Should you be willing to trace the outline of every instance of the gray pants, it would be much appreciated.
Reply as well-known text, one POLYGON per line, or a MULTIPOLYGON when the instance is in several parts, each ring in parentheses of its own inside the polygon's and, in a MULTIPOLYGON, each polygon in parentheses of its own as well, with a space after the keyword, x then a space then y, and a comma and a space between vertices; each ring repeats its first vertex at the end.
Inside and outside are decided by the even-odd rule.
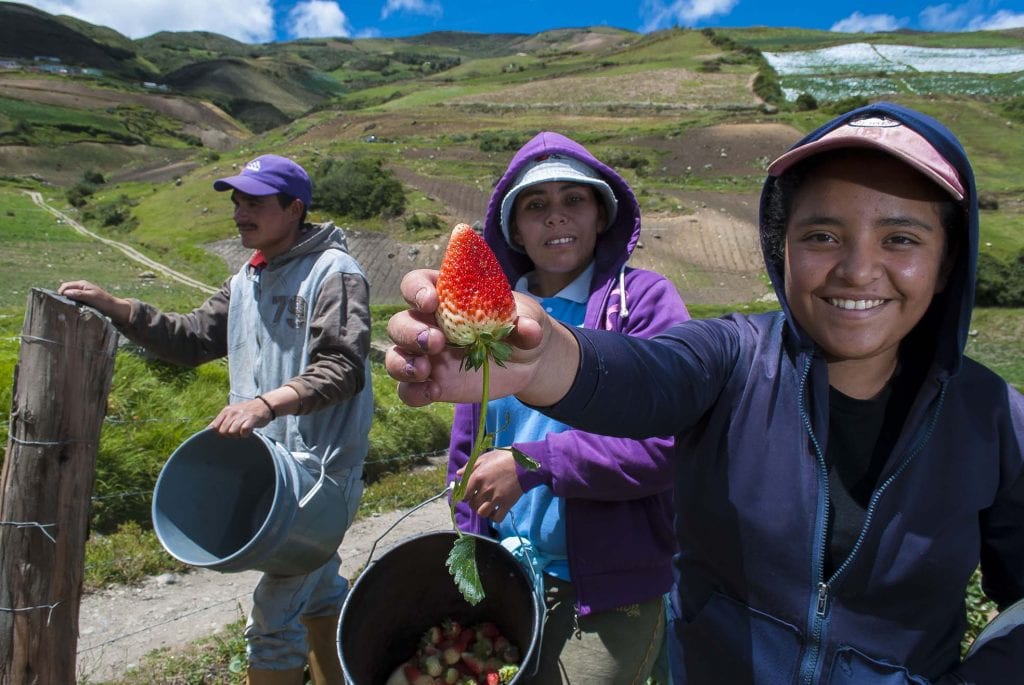
POLYGON ((577 618, 575 607, 576 596, 574 585, 545 575, 545 600, 547 608, 538 672, 535 677, 518 681, 534 685, 643 685, 651 674, 664 638, 665 616, 663 602, 660 596, 647 602, 618 608, 577 618))
POLYGON ((302 617, 314 617, 334 615, 339 612, 347 595, 349 583, 340 573, 341 557, 336 553, 324 566, 308 574, 293 576, 282 576, 263 574, 254 592, 254 603, 244 632, 246 640, 249 665, 254 668, 269 670, 286 670, 306 666, 309 648, 306 641, 306 628, 301 621, 302 617))

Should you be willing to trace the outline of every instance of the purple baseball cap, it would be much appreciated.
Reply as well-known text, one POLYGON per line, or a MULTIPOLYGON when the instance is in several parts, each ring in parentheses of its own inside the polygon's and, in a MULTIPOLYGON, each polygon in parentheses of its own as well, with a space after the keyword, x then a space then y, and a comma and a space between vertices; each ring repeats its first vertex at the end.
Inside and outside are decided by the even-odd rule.
POLYGON ((895 119, 880 115, 857 118, 833 130, 814 141, 785 153, 768 166, 769 176, 779 176, 799 161, 821 152, 843 148, 858 147, 877 149, 898 158, 923 174, 959 201, 964 200, 965 190, 956 168, 947 160, 920 134, 895 119))
POLYGON ((308 211, 312 200, 312 184, 308 174, 300 165, 288 158, 276 155, 268 154, 256 158, 247 163, 239 175, 216 180, 213 185, 216 191, 236 190, 254 196, 262 196, 283 193, 301 200, 308 211))

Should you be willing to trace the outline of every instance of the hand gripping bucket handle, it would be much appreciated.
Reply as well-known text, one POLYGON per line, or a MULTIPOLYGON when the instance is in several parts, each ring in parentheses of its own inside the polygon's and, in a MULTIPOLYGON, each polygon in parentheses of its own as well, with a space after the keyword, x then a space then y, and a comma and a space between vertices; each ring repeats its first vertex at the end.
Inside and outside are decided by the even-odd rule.
POLYGON ((516 683, 535 673, 538 666, 545 610, 542 587, 533 568, 528 567, 493 539, 466 533, 477 539, 476 558, 486 597, 478 605, 470 605, 459 592, 445 562, 458 534, 455 530, 424 533, 402 540, 374 561, 373 554, 377 545, 398 523, 418 509, 450 492, 449 488, 407 511, 374 542, 365 567, 350 590, 342 609, 337 638, 339 657, 347 685, 381 685, 398 665, 415 653, 423 633, 448 617, 467 625, 493 620, 512 642, 519 646, 522 657, 519 674, 511 681, 516 683))
POLYGON ((229 438, 207 428, 186 440, 169 458, 159 475, 153 497, 153 527, 163 547, 175 558, 189 565, 225 572, 257 570, 278 575, 299 575, 320 567, 336 552, 346 531, 352 511, 351 501, 358 501, 358 492, 353 492, 351 473, 329 479, 321 462, 319 477, 304 466, 301 459, 273 440, 256 432, 245 438, 229 438))

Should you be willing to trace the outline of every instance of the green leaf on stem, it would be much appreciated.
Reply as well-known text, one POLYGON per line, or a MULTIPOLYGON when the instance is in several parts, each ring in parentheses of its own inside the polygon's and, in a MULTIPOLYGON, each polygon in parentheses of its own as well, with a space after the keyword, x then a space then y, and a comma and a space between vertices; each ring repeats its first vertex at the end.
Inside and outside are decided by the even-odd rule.
POLYGON ((449 553, 446 564, 462 596, 472 605, 478 604, 485 596, 476 563, 475 549, 476 539, 470 535, 458 536, 449 553))

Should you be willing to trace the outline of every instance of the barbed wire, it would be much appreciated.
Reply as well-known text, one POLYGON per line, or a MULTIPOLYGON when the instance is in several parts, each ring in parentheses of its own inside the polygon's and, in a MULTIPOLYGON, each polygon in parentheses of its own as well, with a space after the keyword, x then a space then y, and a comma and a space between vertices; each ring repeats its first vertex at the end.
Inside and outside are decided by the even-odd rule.
MULTIPOLYGON (((78 649, 76 654, 81 655, 127 640, 169 624, 209 611, 228 603, 238 602, 252 593, 247 591, 232 597, 214 602, 157 622, 151 623, 130 632, 111 637, 99 643, 78 649)), ((170 425, 207 424, 214 419, 213 415, 189 417, 173 416, 150 416, 143 418, 115 414, 104 417, 103 423, 120 426, 136 424, 166 424, 170 425)), ((368 465, 380 465, 421 462, 445 455, 448 449, 436 449, 373 459, 368 465)), ((91 502, 100 502, 137 498, 152 498, 153 489, 136 489, 91 496, 91 502)), ((15 613, 45 610, 47 614, 47 625, 49 625, 53 612, 62 600, 50 603, 21 607, 0 607, 0 612, 15 613)), ((55 524, 47 523, 12 521, 4 520, 0 525, 22 528, 36 528, 52 542, 56 542, 50 530, 55 524)), ((10 423, 13 417, 10 413, 0 414, 1 429, 8 429, 8 439, 16 443, 38 445, 57 445, 57 442, 29 442, 10 434, 10 423)), ((118 564, 130 563, 146 557, 139 555, 118 557, 118 564)), ((24 336, 0 337, 0 342, 26 342, 24 336)), ((82 570, 89 571, 108 565, 101 562, 85 565, 82 570)))

